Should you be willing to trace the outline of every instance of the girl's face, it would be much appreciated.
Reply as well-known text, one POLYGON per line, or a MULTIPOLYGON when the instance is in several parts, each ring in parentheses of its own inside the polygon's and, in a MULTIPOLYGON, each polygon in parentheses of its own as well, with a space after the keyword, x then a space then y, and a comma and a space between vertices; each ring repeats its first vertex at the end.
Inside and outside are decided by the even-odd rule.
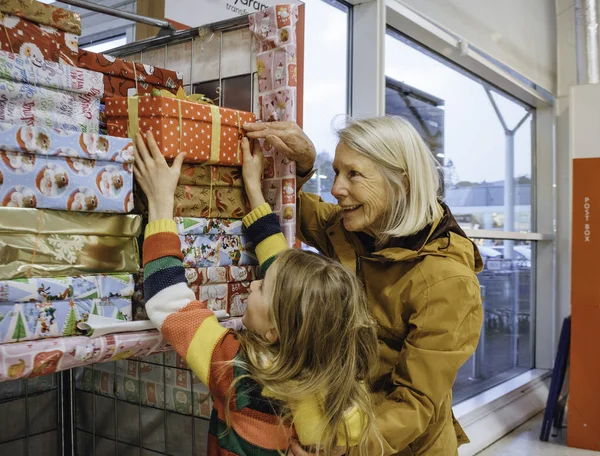
POLYGON ((343 221, 345 229, 349 231, 362 231, 377 235, 381 228, 382 219, 388 200, 384 177, 371 160, 349 148, 341 141, 337 146, 333 166, 336 176, 331 193, 337 200, 343 212, 343 221))
POLYGON ((242 321, 244 325, 248 330, 261 335, 271 342, 277 341, 277 335, 270 313, 270 305, 269 301, 271 294, 272 280, 275 275, 272 266, 267 272, 264 280, 256 280, 251 282, 250 289, 250 294, 247 301, 247 309, 242 321))

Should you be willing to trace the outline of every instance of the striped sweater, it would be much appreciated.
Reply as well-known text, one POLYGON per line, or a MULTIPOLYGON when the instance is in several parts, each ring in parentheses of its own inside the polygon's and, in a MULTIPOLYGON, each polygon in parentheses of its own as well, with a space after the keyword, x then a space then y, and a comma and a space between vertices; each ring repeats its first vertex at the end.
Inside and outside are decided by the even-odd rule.
MULTIPOLYGON (((196 300, 194 293, 188 288, 183 266, 180 241, 174 220, 162 219, 147 225, 143 252, 144 270, 144 287, 147 314, 168 341, 187 362, 195 374, 211 391, 214 403, 209 430, 208 455, 231 455, 276 456, 288 449, 290 437, 296 435, 304 446, 317 442, 321 429, 322 408, 318 399, 310 398, 297 404, 288 404, 293 416, 294 429, 280 423, 281 402, 248 378, 241 379, 236 385, 229 409, 231 429, 226 433, 225 403, 227 394, 234 379, 247 373, 229 361, 243 358, 235 333, 220 326, 216 318, 204 302, 196 300)), ((279 252, 288 248, 277 218, 267 203, 254 210, 244 218, 243 222, 254 245, 263 274, 279 252)), ((361 424, 360 414, 356 411, 347 415, 350 445, 356 444, 361 424)), ((340 432, 339 441, 342 445, 346 441, 340 432)))

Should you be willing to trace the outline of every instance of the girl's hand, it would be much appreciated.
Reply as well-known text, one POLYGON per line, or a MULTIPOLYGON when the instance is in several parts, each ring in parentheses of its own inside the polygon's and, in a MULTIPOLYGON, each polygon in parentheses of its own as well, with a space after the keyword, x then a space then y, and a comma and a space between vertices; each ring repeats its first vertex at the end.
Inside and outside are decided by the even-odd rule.
POLYGON ((146 196, 148 200, 148 212, 149 222, 161 219, 169 219, 173 218, 174 197, 175 189, 177 185, 185 153, 177 155, 171 167, 169 167, 156 142, 151 132, 146 132, 147 146, 140 132, 136 136, 135 158, 134 165, 135 177, 146 196))
POLYGON ((254 141, 253 153, 250 152, 249 140, 244 136, 241 146, 243 154, 243 179, 247 195, 252 209, 253 209, 265 203, 262 191, 262 178, 264 170, 264 160, 263 153, 258 141, 254 141))
POLYGON ((245 124, 244 128, 247 132, 247 136, 251 139, 265 139, 281 153, 291 160, 296 161, 298 174, 301 175, 308 173, 313 167, 316 159, 316 153, 315 148, 312 142, 295 122, 267 122, 263 123, 257 123, 245 124))

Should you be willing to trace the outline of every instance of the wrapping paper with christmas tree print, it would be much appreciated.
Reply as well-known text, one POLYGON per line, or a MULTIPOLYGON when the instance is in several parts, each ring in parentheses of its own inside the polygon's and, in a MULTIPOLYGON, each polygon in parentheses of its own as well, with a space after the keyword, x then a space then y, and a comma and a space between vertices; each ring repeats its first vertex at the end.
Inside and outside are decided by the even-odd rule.
POLYGON ((93 273, 134 273, 138 271, 140 261, 137 240, 141 225, 141 217, 134 215, 119 215, 31 209, 0 207, 0 280, 34 277, 48 277, 86 275, 93 273))
POLYGON ((131 298, 107 297, 89 299, 85 298, 53 301, 39 301, 16 303, 0 303, 0 343, 6 343, 42 339, 52 337, 63 337, 79 335, 82 333, 76 328, 78 323, 86 320, 89 313, 121 320, 130 320, 132 311, 131 298))
POLYGON ((78 52, 78 35, 61 31, 49 26, 39 25, 26 19, 15 16, 0 13, 0 48, 4 51, 16 53, 34 59, 39 66, 44 60, 77 66, 78 52))
POLYGON ((81 390, 90 392, 136 404, 140 403, 145 406, 177 412, 184 415, 209 418, 212 408, 212 404, 209 391, 191 371, 179 357, 175 358, 170 352, 164 355, 171 355, 172 360, 167 361, 169 365, 162 365, 162 355, 148 357, 151 361, 154 357, 155 362, 135 361, 131 360, 118 362, 114 365, 101 364, 93 368, 85 367, 76 372, 76 388, 81 390))
POLYGON ((49 129, 39 127, 23 126, 0 123, 0 205, 10 207, 33 207, 73 211, 128 212, 133 209, 133 143, 129 139, 49 129))
POLYGON ((38 67, 33 59, 0 50, 0 122, 15 123, 32 126, 39 126, 64 130, 98 133, 100 97, 103 92, 102 74, 52 62, 45 61, 38 67))
POLYGON ((153 353, 172 350, 157 330, 140 332, 115 334, 92 339, 84 336, 79 336, 63 338, 53 338, 0 345, 0 382, 19 378, 36 377, 91 364, 121 360, 138 356, 146 356, 153 353))
MULTIPOLYGON (((249 16, 250 29, 256 40, 257 65, 260 117, 262 121, 296 121, 297 84, 296 31, 298 12, 296 5, 283 4, 267 8, 249 16)), ((266 148, 265 143, 261 142, 265 157, 265 171, 263 185, 263 192, 273 211, 278 215, 282 225, 282 230, 290 246, 295 243, 296 209, 295 187, 296 173, 295 162, 291 162, 273 148, 266 148)))
POLYGON ((152 131, 162 154, 168 159, 172 159, 181 152, 186 152, 185 162, 190 163, 198 163, 232 165, 242 165, 241 140, 244 135, 242 124, 255 121, 255 114, 164 96, 146 96, 135 97, 117 97, 107 98, 105 110, 109 135, 132 138, 138 130, 142 132, 152 131))
POLYGON ((34 0, 0 0, 0 12, 6 13, 27 19, 37 24, 49 26, 65 32, 69 32, 79 36, 81 33, 81 20, 79 14, 60 8, 34 0))
POLYGON ((244 189, 240 187, 198 186, 182 185, 177 185, 175 192, 175 197, 174 216, 183 217, 226 218, 236 218, 241 219, 248 213, 248 209, 244 189))
POLYGON ((205 218, 183 217, 175 217, 174 220, 177 226, 178 234, 183 235, 191 234, 198 235, 213 235, 224 234, 241 235, 247 233, 241 219, 227 219, 205 218))
POLYGON ((234 235, 197 235, 189 234, 184 236, 180 236, 182 252, 184 256, 183 265, 187 268, 191 268, 221 266, 245 266, 258 264, 253 245, 246 236, 234 235))
POLYGON ((124 97, 151 93, 153 88, 166 89, 175 94, 178 88, 183 87, 183 77, 181 73, 152 66, 133 62, 81 49, 79 52, 77 66, 104 74, 104 97, 120 96, 124 97))

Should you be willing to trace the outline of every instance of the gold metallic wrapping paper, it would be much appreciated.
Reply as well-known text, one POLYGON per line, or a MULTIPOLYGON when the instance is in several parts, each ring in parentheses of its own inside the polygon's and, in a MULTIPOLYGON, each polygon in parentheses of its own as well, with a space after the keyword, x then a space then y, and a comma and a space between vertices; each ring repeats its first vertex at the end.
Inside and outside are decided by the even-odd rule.
POLYGON ((175 193, 175 201, 174 216, 217 218, 243 218, 248 212, 245 195, 243 188, 238 187, 199 186, 181 185, 177 185, 175 193))
POLYGON ((205 186, 210 186, 212 181, 213 187, 243 187, 242 174, 242 167, 217 166, 211 165, 198 165, 184 164, 182 167, 179 182, 180 185, 205 186))
POLYGON ((0 212, 0 280, 33 277, 71 276, 94 273, 135 273, 139 268, 140 258, 137 240, 141 227, 142 217, 135 215, 89 213, 1 207, 0 212))

